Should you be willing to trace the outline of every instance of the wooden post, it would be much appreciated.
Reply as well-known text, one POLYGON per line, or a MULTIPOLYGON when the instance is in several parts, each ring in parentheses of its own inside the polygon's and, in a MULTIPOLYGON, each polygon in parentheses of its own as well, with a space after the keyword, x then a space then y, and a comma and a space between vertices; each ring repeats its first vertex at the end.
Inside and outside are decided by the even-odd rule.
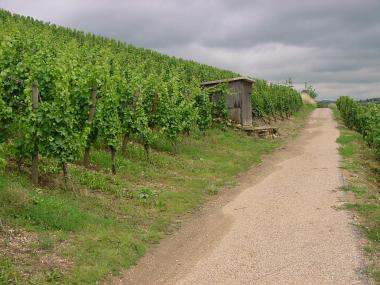
POLYGON ((87 167, 89 163, 90 153, 91 146, 89 145, 85 147, 83 162, 84 166, 86 166, 87 167))
MULTIPOLYGON (((128 148, 129 136, 129 134, 127 133, 125 133, 123 138, 122 147, 122 153, 125 157, 126 156, 128 148)), ((133 112, 136 112, 137 104, 137 102, 139 98, 140 94, 140 90, 139 90, 134 94, 133 99, 132 106, 133 112)))
POLYGON ((89 118, 88 119, 90 123, 93 121, 95 114, 96 109, 97 95, 97 91, 96 87, 93 87, 91 93, 91 106, 89 114, 89 118))
POLYGON ((145 143, 144 142, 145 157, 145 158, 148 162, 150 158, 150 148, 149 144, 145 143))
MULTIPOLYGON (((36 133, 34 133, 33 136, 33 145, 34 143, 33 149, 32 160, 31 171, 32 181, 36 186, 38 183, 38 154, 38 138, 36 137, 36 133)), ((32 110, 33 112, 37 112, 39 103, 39 94, 38 85, 37 81, 34 81, 32 85, 32 110)))
POLYGON ((67 162, 63 162, 62 164, 62 168, 63 172, 64 180, 65 189, 68 190, 69 190, 69 181, 70 183, 69 174, 68 166, 67 162))
MULTIPOLYGON (((91 93, 90 99, 91 101, 91 105, 89 114, 88 118, 88 122, 91 124, 94 118, 96 110, 97 95, 97 91, 96 87, 93 87, 91 93)), ((83 163, 85 166, 88 166, 90 158, 90 153, 91 145, 87 145, 85 148, 84 154, 83 163)))
POLYGON ((112 174, 114 174, 115 176, 116 172, 116 149, 112 146, 110 146, 111 153, 112 165, 112 174))
POLYGON ((125 156, 127 153, 127 147, 129 139, 129 135, 128 134, 124 134, 124 136, 122 146, 122 154, 125 156))

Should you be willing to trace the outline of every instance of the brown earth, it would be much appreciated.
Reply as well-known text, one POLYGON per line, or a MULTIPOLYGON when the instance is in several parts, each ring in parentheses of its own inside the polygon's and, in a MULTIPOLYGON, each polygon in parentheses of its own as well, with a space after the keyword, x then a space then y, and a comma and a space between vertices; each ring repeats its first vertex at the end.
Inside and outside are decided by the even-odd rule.
POLYGON ((306 127, 298 137, 285 148, 268 157, 261 166, 253 168, 239 178, 239 183, 234 189, 230 189, 208 204, 195 214, 184 220, 179 230, 163 239, 159 245, 153 247, 136 265, 125 272, 122 279, 118 278, 107 283, 116 284, 142 284, 146 285, 163 284, 355 284, 365 284, 369 282, 364 274, 365 266, 360 248, 361 244, 360 237, 352 224, 352 215, 345 211, 337 209, 347 198, 343 192, 335 190, 342 184, 336 140, 339 134, 330 109, 316 109, 312 114, 306 127))

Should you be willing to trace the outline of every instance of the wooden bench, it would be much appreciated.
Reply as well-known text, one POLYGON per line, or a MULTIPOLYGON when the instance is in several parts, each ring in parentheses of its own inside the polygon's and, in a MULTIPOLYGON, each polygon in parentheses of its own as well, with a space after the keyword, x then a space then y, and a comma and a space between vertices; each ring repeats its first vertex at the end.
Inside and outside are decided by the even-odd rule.
POLYGON ((266 126, 255 127, 251 126, 245 127, 247 126, 243 126, 242 129, 244 131, 249 135, 252 135, 260 137, 276 137, 278 134, 278 127, 266 126))

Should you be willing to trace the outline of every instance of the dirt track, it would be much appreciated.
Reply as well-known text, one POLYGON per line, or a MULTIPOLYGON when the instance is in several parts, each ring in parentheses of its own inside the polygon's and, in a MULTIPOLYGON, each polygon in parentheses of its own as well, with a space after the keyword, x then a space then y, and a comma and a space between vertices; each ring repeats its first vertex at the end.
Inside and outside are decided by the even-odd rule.
POLYGON ((335 190, 342 182, 339 166, 336 139, 339 134, 329 109, 317 109, 313 113, 306 128, 299 137, 284 149, 266 159, 262 166, 253 168, 242 176, 236 189, 226 192, 195 215, 185 221, 179 231, 163 240, 160 245, 156 246, 132 268, 126 272, 122 280, 114 280, 112 284, 182 284, 358 284, 368 284, 367 280, 362 272, 364 267, 360 249, 359 235, 355 232, 350 215, 345 211, 335 209, 345 198, 343 193, 335 190))

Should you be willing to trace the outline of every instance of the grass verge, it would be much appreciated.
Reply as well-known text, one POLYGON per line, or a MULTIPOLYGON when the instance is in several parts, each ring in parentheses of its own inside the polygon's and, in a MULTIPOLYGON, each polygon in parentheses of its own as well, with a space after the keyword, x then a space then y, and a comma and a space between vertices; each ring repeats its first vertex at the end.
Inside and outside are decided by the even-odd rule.
POLYGON ((367 146, 361 135, 354 131, 350 130, 343 125, 339 115, 339 111, 333 106, 332 108, 339 125, 340 135, 337 141, 340 145, 339 151, 342 158, 342 167, 346 182, 340 190, 352 193, 350 202, 345 204, 345 208, 354 211, 357 218, 357 224, 367 238, 368 242, 363 249, 369 261, 368 274, 372 276, 376 283, 380 283, 380 195, 379 191, 380 181, 380 163, 372 149, 367 146))
MULTIPOLYGON (((138 144, 132 143, 129 147, 127 158, 118 153, 117 160, 118 174, 113 176, 110 172, 111 160, 108 152, 100 148, 93 151, 91 158, 91 170, 78 165, 71 165, 71 175, 74 191, 64 191, 59 182, 62 178, 56 174, 54 163, 46 160, 43 166, 45 186, 37 188, 30 184, 28 175, 7 169, 0 174, 0 284, 96 284, 111 274, 116 274, 122 269, 134 264, 139 257, 143 255, 152 243, 156 243, 167 232, 172 221, 185 214, 194 211, 214 195, 222 188, 234 185, 237 175, 251 166, 260 163, 263 156, 284 145, 287 137, 295 136, 303 126, 313 107, 305 106, 290 120, 276 122, 284 136, 274 139, 262 139, 249 137, 239 131, 214 129, 209 130, 205 136, 198 134, 183 138, 176 155, 163 151, 153 151, 150 163, 145 161, 143 148, 138 144)), ((160 149, 170 149, 170 142, 160 141, 160 149)))

